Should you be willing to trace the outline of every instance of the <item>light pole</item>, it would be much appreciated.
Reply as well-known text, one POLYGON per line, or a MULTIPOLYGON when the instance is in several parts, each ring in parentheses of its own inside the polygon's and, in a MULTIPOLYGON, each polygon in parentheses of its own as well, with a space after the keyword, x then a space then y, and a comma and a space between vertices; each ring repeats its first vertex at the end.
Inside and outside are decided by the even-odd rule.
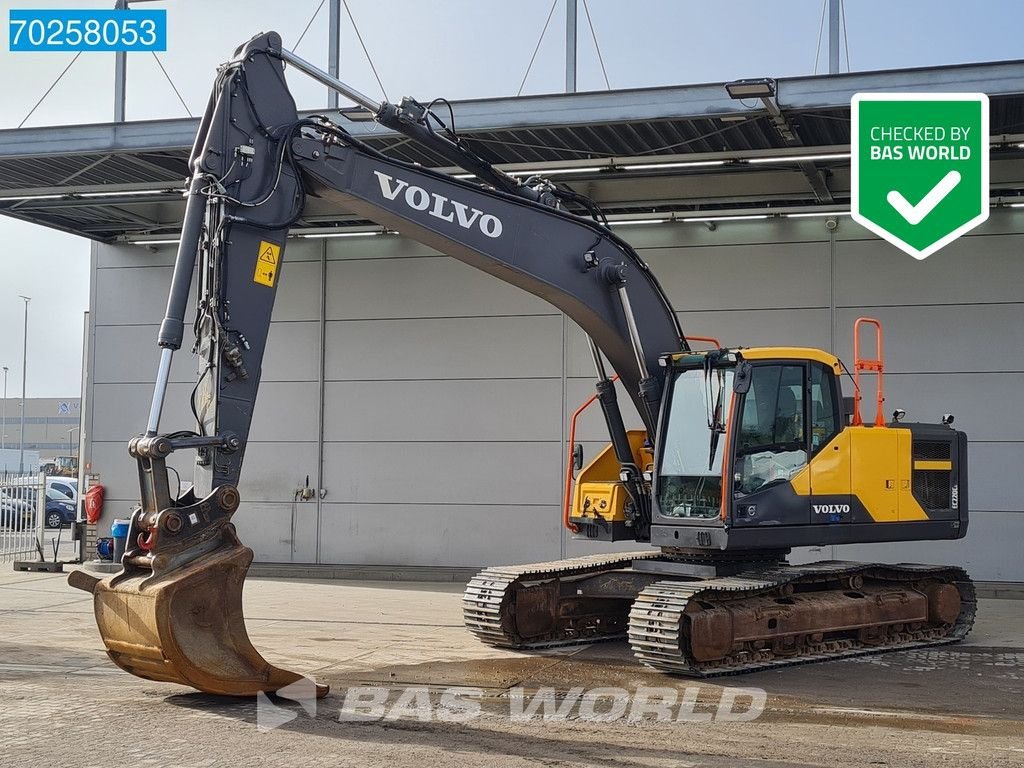
POLYGON ((6 408, 7 392, 8 366, 2 366, 3 376, 3 393, 2 412, 1 420, 2 418, 2 426, 0 426, 0 450, 5 449, 6 429, 6 408))
POLYGON ((75 426, 70 428, 67 432, 68 436, 68 448, 69 450, 68 455, 70 459, 74 456, 74 452, 72 440, 72 434, 77 431, 78 431, 79 427, 75 426))
POLYGON ((19 474, 24 474, 24 449, 26 406, 26 382, 27 360, 27 340, 28 308, 31 297, 23 296, 18 296, 24 300, 24 328, 23 341, 22 394, 21 424, 19 458, 19 474))

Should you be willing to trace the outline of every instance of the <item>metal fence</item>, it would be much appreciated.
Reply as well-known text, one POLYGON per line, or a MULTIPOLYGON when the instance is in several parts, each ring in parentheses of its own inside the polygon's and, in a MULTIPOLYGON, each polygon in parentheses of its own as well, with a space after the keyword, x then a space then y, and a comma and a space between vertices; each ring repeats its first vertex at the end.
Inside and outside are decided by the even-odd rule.
POLYGON ((0 475, 0 563, 20 559, 35 559, 40 556, 44 532, 46 500, 46 476, 42 473, 35 475, 0 475))

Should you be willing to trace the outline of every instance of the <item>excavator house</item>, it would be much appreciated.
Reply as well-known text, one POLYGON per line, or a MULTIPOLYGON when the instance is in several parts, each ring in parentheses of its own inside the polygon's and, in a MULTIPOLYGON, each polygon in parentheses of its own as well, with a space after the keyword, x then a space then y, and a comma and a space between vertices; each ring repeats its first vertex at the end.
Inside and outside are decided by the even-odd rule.
POLYGON ((641 551, 485 569, 469 582, 463 600, 465 627, 486 644, 526 650, 626 637, 640 663, 668 673, 705 676, 951 642, 967 636, 976 613, 972 582, 960 567, 827 561, 801 565, 786 561, 793 546, 962 538, 968 524, 966 436, 947 417, 939 424, 908 423, 883 413, 882 326, 868 317, 857 322, 852 371, 827 351, 800 347, 742 348, 686 336, 659 282, 630 245, 611 232, 593 201, 544 177, 515 178, 487 164, 458 136, 450 113, 407 98, 397 105, 375 102, 283 48, 276 32, 249 40, 220 70, 191 154, 187 204, 165 318, 159 332, 160 361, 148 424, 128 448, 138 467, 141 491, 120 572, 101 581, 76 571, 71 584, 92 591, 98 627, 111 659, 124 670, 148 679, 181 683, 209 693, 242 696, 278 690, 302 677, 267 663, 247 638, 241 607, 242 587, 253 553, 240 542, 230 521, 242 502, 237 492, 276 292, 286 275, 281 256, 310 196, 374 222, 547 300, 587 333, 594 362, 597 401, 608 428, 609 444, 588 462, 570 439, 563 523, 577 536, 600 542, 636 541, 641 551), (425 146, 472 177, 461 179, 389 158, 361 142, 326 117, 299 117, 285 80, 286 66, 303 72, 359 104, 384 126, 425 146), (184 343, 184 321, 194 278, 199 283, 193 346, 201 368, 191 401, 195 424, 160 428, 171 357, 184 343), (166 457, 183 449, 196 452, 194 486, 183 494, 171 494, 166 457), (629 398, 644 428, 627 429, 617 392, 629 398), (874 385, 875 416, 866 423, 861 411, 862 389, 874 385))

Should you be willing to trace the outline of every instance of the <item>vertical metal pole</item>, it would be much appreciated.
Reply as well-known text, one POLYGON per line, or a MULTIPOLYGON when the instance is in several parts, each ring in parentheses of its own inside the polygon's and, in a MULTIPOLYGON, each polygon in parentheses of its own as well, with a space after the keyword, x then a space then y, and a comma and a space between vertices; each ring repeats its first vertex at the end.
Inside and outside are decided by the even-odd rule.
POLYGON ((86 534, 84 524, 85 519, 83 512, 86 483, 85 467, 86 447, 85 443, 88 429, 87 414, 90 403, 88 387, 90 376, 89 371, 90 349, 90 311, 84 312, 80 399, 79 422, 78 470, 76 474, 78 491, 76 502, 76 523, 75 530, 77 534, 76 544, 77 558, 80 562, 84 562, 86 558, 86 534))
MULTIPOLYGON (((340 45, 341 23, 341 0, 330 0, 329 7, 329 38, 328 71, 331 76, 338 78, 340 73, 340 45)), ((336 110, 339 106, 339 93, 335 90, 328 87, 328 107, 336 110)))
POLYGON ((35 518, 35 527, 36 549, 41 561, 46 560, 43 554, 43 546, 45 531, 46 480, 46 475, 39 467, 35 490, 36 490, 35 499, 36 503, 35 518))
POLYGON ((24 454, 25 422, 27 406, 26 401, 27 342, 28 306, 31 299, 25 296, 20 296, 24 301, 23 363, 22 392, 21 427, 19 457, 19 474, 24 474, 24 454))
POLYGON ((123 51, 116 51, 115 56, 114 110, 114 122, 120 123, 125 121, 125 112, 126 98, 125 94, 126 80, 126 53, 123 51))
POLYGON ((577 49, 577 0, 566 0, 566 61, 565 92, 574 93, 577 89, 576 83, 577 49))
MULTIPOLYGON (((126 88, 126 51, 116 51, 115 56, 114 95, 114 122, 125 122, 126 88)), ((128 0, 116 0, 115 10, 124 10, 128 8, 128 0)))
POLYGON ((320 266, 320 279, 321 283, 319 315, 318 386, 319 403, 318 412, 317 463, 317 508, 316 531, 315 562, 319 565, 322 561, 322 524, 324 508, 323 499, 326 494, 324 465, 325 457, 326 375, 326 307, 328 286, 327 261, 328 239, 321 239, 320 266))
POLYGON ((841 0, 828 0, 829 28, 828 42, 829 62, 829 74, 838 74, 840 71, 840 20, 841 0))
POLYGON ((0 450, 5 449, 6 429, 6 408, 7 394, 8 366, 3 366, 3 392, 2 415, 2 426, 0 426, 0 450))

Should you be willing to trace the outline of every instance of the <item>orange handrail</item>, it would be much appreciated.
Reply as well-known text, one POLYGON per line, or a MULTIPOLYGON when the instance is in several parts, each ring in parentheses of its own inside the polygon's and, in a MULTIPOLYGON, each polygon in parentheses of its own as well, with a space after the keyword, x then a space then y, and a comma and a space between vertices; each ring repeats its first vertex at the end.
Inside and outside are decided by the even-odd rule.
POLYGON ((687 335, 684 340, 688 342, 695 341, 707 343, 713 345, 715 349, 722 349, 721 343, 718 339, 711 337, 687 335))
POLYGON ((860 404, 862 399, 860 384, 860 375, 862 371, 871 372, 877 374, 876 407, 875 426, 884 426, 883 407, 884 400, 883 377, 884 368, 883 347, 883 334, 881 322, 877 319, 866 317, 859 317, 854 324, 854 383, 855 387, 853 425, 858 426, 863 424, 860 404), (875 326, 876 358, 862 358, 860 350, 860 331, 862 324, 866 324, 875 326))
MULTIPOLYGON (((574 456, 576 423, 578 418, 597 398, 596 392, 575 410, 570 420, 570 428, 568 442, 568 449, 563 506, 563 525, 571 532, 576 534, 580 527, 570 522, 572 487, 574 478, 573 471, 573 460, 574 456)), ((616 382, 620 376, 614 375, 610 381, 616 382)))

